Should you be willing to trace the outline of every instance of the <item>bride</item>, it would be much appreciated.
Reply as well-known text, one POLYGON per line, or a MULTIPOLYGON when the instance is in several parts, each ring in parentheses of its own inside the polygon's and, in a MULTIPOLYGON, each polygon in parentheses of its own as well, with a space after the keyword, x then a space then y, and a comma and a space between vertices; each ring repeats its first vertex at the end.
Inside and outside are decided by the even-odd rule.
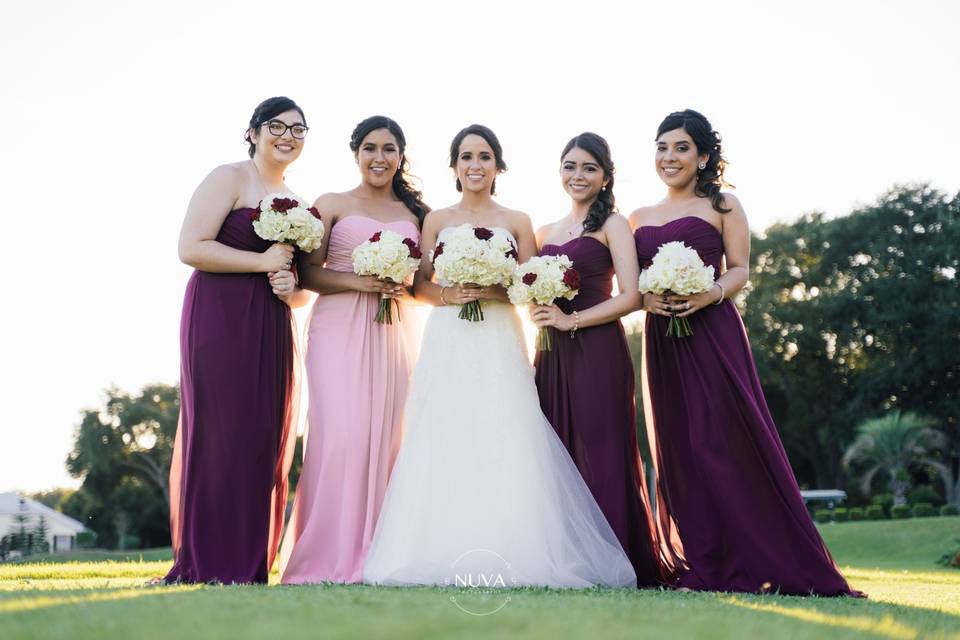
MULTIPOLYGON (((520 320, 502 287, 451 286, 434 282, 431 261, 424 259, 416 280, 416 297, 435 305, 425 329, 420 358, 413 372, 405 417, 405 439, 396 461, 363 573, 365 582, 389 585, 512 586, 587 587, 595 585, 636 586, 636 578, 631 565, 566 450, 541 412, 531 364, 527 358, 520 320), (458 319, 459 305, 476 300, 482 301, 484 320, 474 322, 458 319)), ((455 169, 462 199, 457 205, 430 213, 423 226, 422 247, 426 258, 447 229, 466 223, 504 231, 517 242, 521 262, 537 253, 531 222, 524 213, 503 208, 492 199, 497 175, 505 169, 500 142, 489 128, 474 124, 458 133, 451 146, 450 166, 455 169)))

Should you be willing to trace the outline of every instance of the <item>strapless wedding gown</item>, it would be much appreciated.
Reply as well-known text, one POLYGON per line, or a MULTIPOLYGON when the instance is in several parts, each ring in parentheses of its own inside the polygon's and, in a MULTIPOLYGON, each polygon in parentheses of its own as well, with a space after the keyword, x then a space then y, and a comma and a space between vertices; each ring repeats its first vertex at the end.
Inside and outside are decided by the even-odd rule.
POLYGON ((519 316, 512 305, 483 300, 484 321, 470 322, 458 318, 458 305, 434 307, 426 325, 419 360, 413 372, 405 414, 405 438, 395 464, 363 573, 364 582, 386 585, 515 586, 546 586, 560 588, 637 585, 634 570, 576 467, 541 410, 533 370, 527 354, 519 316))

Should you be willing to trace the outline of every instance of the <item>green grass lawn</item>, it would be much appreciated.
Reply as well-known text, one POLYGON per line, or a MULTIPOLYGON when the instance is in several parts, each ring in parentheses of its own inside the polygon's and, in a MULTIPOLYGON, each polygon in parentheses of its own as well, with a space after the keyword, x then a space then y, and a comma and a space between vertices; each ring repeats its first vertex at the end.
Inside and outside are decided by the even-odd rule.
POLYGON ((588 637, 597 640, 609 638, 863 638, 960 638, 960 571, 935 564, 960 535, 960 517, 849 523, 822 526, 824 537, 853 586, 871 594, 868 600, 600 589, 572 591, 522 589, 485 594, 465 589, 396 589, 361 586, 204 586, 144 587, 145 579, 164 573, 169 566, 169 551, 129 552, 88 552, 69 558, 45 556, 43 562, 0 564, 0 639, 27 638, 165 638, 341 638, 518 637, 541 638, 588 637), (485 613, 503 605, 493 615, 470 615, 462 609, 485 613))

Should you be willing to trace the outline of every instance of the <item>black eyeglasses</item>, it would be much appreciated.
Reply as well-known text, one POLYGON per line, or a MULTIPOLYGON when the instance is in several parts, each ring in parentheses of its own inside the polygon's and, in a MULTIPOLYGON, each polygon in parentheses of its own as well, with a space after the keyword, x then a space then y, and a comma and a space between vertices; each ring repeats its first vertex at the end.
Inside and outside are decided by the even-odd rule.
POLYGON ((303 124, 288 125, 282 121, 276 120, 271 120, 261 124, 261 126, 266 126, 271 135, 278 137, 283 136, 288 129, 295 139, 304 139, 309 128, 303 124))

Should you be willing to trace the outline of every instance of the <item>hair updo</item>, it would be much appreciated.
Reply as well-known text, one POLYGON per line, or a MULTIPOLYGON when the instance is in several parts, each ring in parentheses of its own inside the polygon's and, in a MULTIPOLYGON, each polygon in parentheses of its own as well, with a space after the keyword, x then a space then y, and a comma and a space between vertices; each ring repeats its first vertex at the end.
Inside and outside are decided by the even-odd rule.
POLYGON ((561 161, 574 148, 582 149, 591 155, 600 166, 607 181, 605 188, 600 191, 590 206, 586 217, 583 223, 584 232, 592 232, 599 231, 609 216, 617 212, 613 190, 615 168, 608 143, 603 137, 591 132, 585 132, 570 140, 564 148, 561 154, 561 161))
POLYGON ((392 190, 395 196, 416 216, 421 223, 426 215, 432 210, 423 200, 422 192, 416 189, 409 171, 410 166, 405 154, 406 142, 404 134, 398 123, 392 119, 385 116, 371 116, 358 123, 350 136, 349 147, 354 153, 358 153, 364 139, 373 131, 380 129, 386 129, 396 139, 401 157, 401 162, 392 179, 392 190))
POLYGON ((723 175, 727 165, 726 159, 722 156, 721 135, 713 129, 707 118, 697 111, 688 109, 669 114, 658 127, 656 138, 669 131, 683 129, 692 139, 697 149, 698 155, 708 154, 705 168, 697 170, 697 182, 693 191, 698 197, 710 197, 713 209, 720 213, 726 213, 732 210, 724 207, 725 202, 721 189, 725 186, 733 186, 726 182, 723 175))
MULTIPOLYGON (((450 168, 456 169, 461 144, 467 135, 475 135, 479 136, 485 140, 493 150, 496 166, 499 171, 503 172, 507 170, 507 166, 503 159, 503 154, 502 147, 497 137, 492 130, 485 126, 478 124, 473 124, 458 132, 451 143, 450 152, 450 168)), ((456 180, 456 188, 458 192, 463 192, 463 187, 459 177, 456 180)), ((490 191, 491 195, 495 194, 496 190, 496 179, 493 180, 490 191)))
POLYGON ((306 125, 306 118, 301 108, 290 98, 280 96, 270 98, 260 103, 255 109, 249 123, 248 129, 244 137, 249 146, 248 151, 250 157, 253 158, 256 151, 256 145, 253 141, 251 133, 257 130, 266 122, 287 111, 296 110, 300 115, 303 120, 303 124, 306 125))

